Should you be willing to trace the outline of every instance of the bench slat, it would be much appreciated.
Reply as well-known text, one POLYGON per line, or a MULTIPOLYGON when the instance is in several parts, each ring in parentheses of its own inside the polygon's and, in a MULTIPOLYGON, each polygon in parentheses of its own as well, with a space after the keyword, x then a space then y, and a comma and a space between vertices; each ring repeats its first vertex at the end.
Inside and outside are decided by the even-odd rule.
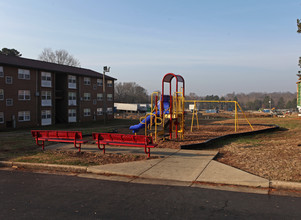
POLYGON ((44 141, 57 142, 74 143, 74 147, 79 149, 79 153, 81 149, 81 144, 89 142, 85 140, 82 140, 82 132, 76 131, 66 131, 46 130, 32 130, 31 132, 32 134, 32 138, 33 136, 36 140, 37 145, 42 146, 43 151, 44 149, 44 141), (39 141, 42 141, 42 144, 39 144, 39 141))

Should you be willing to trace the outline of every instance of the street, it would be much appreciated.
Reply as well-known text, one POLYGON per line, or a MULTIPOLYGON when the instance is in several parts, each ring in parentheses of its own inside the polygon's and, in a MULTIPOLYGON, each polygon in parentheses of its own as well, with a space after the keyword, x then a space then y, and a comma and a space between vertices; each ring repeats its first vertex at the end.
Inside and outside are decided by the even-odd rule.
POLYGON ((34 173, 21 171, 0 170, 0 196, 1 200, 0 213, 0 219, 120 219, 222 219, 300 219, 301 213, 301 198, 241 193, 186 187, 138 184, 90 179, 82 178, 75 176, 34 173))

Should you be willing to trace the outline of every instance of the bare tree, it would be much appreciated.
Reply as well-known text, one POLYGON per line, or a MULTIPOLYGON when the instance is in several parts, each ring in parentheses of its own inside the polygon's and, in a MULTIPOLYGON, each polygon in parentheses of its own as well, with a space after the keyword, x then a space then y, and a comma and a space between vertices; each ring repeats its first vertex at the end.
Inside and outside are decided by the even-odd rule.
POLYGON ((38 59, 44 61, 49 62, 66 65, 78 67, 80 67, 80 62, 65 50, 63 49, 58 50, 54 51, 53 52, 51 48, 45 48, 39 56, 38 59))
POLYGON ((149 103, 150 101, 148 93, 147 95, 147 90, 134 82, 126 82, 122 83, 117 83, 115 86, 115 92, 114 99, 115 97, 115 102, 130 103, 149 103))

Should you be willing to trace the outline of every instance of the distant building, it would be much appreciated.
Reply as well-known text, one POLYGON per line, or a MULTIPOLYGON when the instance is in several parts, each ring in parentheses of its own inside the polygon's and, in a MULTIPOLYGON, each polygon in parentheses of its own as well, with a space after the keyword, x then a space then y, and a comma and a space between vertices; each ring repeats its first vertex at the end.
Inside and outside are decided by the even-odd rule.
POLYGON ((116 108, 116 111, 121 112, 148 112, 146 111, 150 110, 150 104, 138 104, 122 103, 114 103, 114 107, 116 108))
POLYGON ((95 71, 87 69, 63 65, 30 59, 12 56, 0 55, 0 129, 11 128, 52 125, 52 124, 74 122, 82 122, 103 119, 104 115, 103 109, 104 107, 104 99, 106 99, 107 115, 108 119, 113 118, 114 98, 114 82, 116 79, 109 76, 105 76, 106 87, 106 97, 103 97, 103 75, 95 71))
POLYGON ((301 111, 301 74, 297 74, 297 75, 299 78, 296 84, 297 84, 297 108, 300 113, 301 111))

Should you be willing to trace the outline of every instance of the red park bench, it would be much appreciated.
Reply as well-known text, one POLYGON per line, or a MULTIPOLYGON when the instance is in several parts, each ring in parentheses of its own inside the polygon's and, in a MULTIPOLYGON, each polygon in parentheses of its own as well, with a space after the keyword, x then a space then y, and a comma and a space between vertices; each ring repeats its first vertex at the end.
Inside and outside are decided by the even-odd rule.
POLYGON ((89 141, 85 140, 82 140, 82 132, 76 131, 64 131, 46 130, 32 130, 31 133, 32 133, 32 137, 35 138, 36 142, 36 143, 38 146, 42 146, 43 151, 45 147, 44 143, 45 141, 54 142, 74 143, 74 147, 77 148, 78 148, 79 152, 81 151, 81 144, 87 143, 89 141), (40 140, 43 143, 39 143, 40 140))
POLYGON ((150 158, 150 148, 153 148, 157 146, 157 144, 154 144, 151 136, 137 135, 126 134, 106 133, 92 133, 93 140, 95 140, 100 150, 103 150, 103 153, 105 153, 105 145, 129 146, 136 147, 144 147, 145 152, 150 158), (104 145, 101 148, 100 145, 104 145))

